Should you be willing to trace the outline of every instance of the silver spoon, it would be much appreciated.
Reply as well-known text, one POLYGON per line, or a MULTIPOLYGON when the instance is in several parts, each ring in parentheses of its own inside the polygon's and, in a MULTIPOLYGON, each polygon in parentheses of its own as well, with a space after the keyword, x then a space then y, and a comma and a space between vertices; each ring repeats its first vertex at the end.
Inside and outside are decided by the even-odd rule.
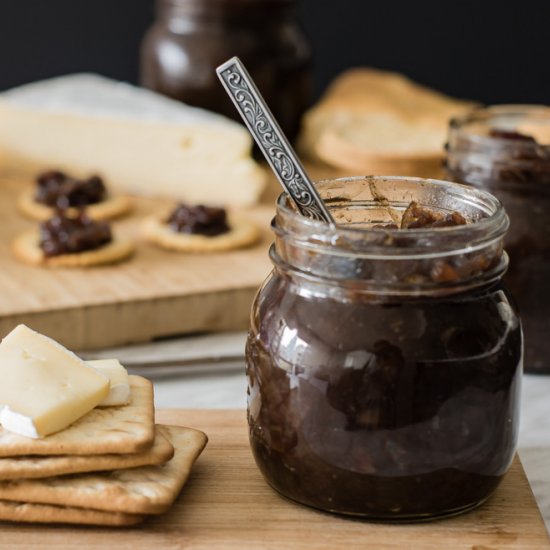
POLYGON ((307 217, 333 224, 333 219, 298 157, 284 134, 247 71, 241 62, 236 56, 221 65, 216 69, 217 74, 248 128, 286 192, 290 195, 301 214, 307 217))

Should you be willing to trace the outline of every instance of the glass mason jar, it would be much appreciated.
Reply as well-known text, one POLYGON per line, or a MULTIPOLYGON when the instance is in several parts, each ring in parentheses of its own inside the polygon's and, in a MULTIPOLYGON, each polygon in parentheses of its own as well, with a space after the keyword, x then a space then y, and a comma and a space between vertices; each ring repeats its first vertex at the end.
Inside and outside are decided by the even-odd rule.
POLYGON ((414 520, 460 513, 481 503, 494 491, 511 463, 516 448, 522 357, 521 323, 500 281, 508 263, 501 244, 509 223, 499 201, 487 193, 449 182, 397 177, 378 177, 324 181, 317 185, 339 226, 335 228, 301 217, 289 205, 284 195, 279 198, 273 228, 276 240, 269 253, 275 268, 256 296, 247 343, 248 415, 251 445, 257 464, 270 486, 291 499, 327 511, 381 519, 414 520), (399 230, 382 227, 399 218, 412 200, 439 211, 457 211, 476 223, 448 228, 399 230))
POLYGON ((180 101, 221 113, 240 121, 239 116, 216 76, 215 68, 233 56, 240 56, 288 137, 294 137, 298 130, 300 118, 310 101, 312 81, 310 44, 299 26, 296 13, 297 0, 156 0, 158 18, 143 39, 141 54, 141 82, 146 87, 180 101))
POLYGON ((449 178, 489 191, 501 200, 511 220, 511 226, 505 240, 505 246, 510 258, 510 266, 504 280, 517 302, 522 319, 525 338, 525 371, 550 374, 550 339, 547 334, 547 324, 550 312, 550 108, 531 106, 498 106, 478 110, 462 118, 453 120, 450 127, 446 165, 449 178), (535 137, 546 136, 546 144, 537 142, 535 137))

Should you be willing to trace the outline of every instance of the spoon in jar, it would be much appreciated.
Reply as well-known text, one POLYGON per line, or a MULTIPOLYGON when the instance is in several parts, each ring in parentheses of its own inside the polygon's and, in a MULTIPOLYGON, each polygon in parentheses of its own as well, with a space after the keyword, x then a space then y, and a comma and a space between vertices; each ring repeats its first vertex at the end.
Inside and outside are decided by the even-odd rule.
POLYGON ((303 166, 260 93, 245 67, 237 57, 233 57, 218 67, 216 71, 224 87, 255 140, 281 184, 291 198, 302 215, 334 225, 334 221, 326 206, 306 172, 303 166))

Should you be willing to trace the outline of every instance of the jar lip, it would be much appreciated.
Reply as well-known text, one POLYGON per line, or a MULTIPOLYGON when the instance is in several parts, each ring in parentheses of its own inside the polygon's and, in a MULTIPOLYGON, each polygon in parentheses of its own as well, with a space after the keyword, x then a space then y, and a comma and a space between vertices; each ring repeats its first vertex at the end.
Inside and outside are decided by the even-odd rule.
MULTIPOLYGON (((355 176, 349 177, 321 180, 314 183, 323 197, 325 191, 321 187, 333 184, 351 184, 362 181, 387 182, 407 182, 421 186, 431 186, 439 191, 444 190, 447 195, 458 197, 468 204, 478 206, 484 215, 473 223, 448 227, 430 228, 417 228, 404 230, 396 228, 376 227, 356 227, 340 225, 334 226, 303 216, 291 206, 287 193, 282 193, 277 200, 277 210, 306 236, 314 236, 321 241, 328 239, 333 243, 335 233, 341 237, 349 236, 351 241, 356 241, 360 237, 365 237, 365 241, 372 240, 373 254, 382 249, 385 256, 392 248, 397 248, 399 256, 403 257, 404 248, 416 256, 421 252, 410 245, 429 237, 442 241, 452 237, 453 242, 457 241, 467 243, 470 249, 478 244, 483 244, 502 237, 508 229, 509 223, 508 217, 500 201, 493 195, 485 191, 469 186, 443 180, 398 176, 355 176), (403 246, 396 247, 394 241, 395 236, 403 246), (390 239, 384 238, 390 235, 390 239)), ((434 249, 425 252, 433 255, 434 249)))
POLYGON ((248 5, 253 5, 259 7, 267 5, 289 5, 296 4, 298 0, 260 0, 262 1, 254 0, 157 0, 157 3, 161 4, 179 6, 202 6, 207 7, 212 6, 225 5, 229 8, 237 6, 248 5))
POLYGON ((515 149, 522 148, 531 148, 535 147, 540 150, 546 151, 550 151, 550 144, 542 144, 529 142, 494 136, 472 133, 467 130, 468 125, 476 123, 485 123, 489 125, 491 121, 496 120, 500 117, 520 118, 521 117, 528 119, 536 116, 538 120, 548 121, 550 126, 550 106, 534 104, 501 104, 475 108, 467 113, 450 119, 449 127, 451 132, 459 132, 470 141, 473 145, 486 146, 491 145, 499 147, 503 149, 511 148, 515 149))
POLYGON ((267 9, 280 9, 292 7, 297 4, 297 0, 192 0, 157 0, 157 7, 160 9, 170 9, 174 10, 181 15, 186 15, 219 14, 237 15, 241 12, 233 13, 235 10, 240 10, 244 9, 262 14, 267 9))

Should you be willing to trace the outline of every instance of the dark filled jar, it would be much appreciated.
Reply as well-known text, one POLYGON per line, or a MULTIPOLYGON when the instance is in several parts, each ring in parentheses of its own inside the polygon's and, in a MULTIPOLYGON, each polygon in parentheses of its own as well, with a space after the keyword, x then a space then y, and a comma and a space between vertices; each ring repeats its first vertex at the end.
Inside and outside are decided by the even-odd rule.
POLYGON ((550 339, 547 334, 547 324, 550 313, 550 108, 534 106, 519 106, 507 105, 486 108, 475 111, 465 117, 453 120, 450 127, 446 165, 449 178, 486 190, 495 195, 502 201, 511 221, 510 229, 505 240, 506 249, 510 257, 510 266, 505 276, 505 283, 517 301, 522 320, 525 338, 525 372, 550 374, 550 339))
POLYGON ((215 68, 233 56, 238 56, 244 63, 286 134, 292 138, 297 134, 300 118, 310 101, 312 82, 310 45, 297 21, 297 0, 157 0, 157 19, 144 37, 141 54, 141 83, 146 87, 180 101, 218 112, 238 120, 238 114, 217 78, 215 68))
POLYGON ((472 188, 447 182, 397 177, 378 177, 323 181, 317 185, 338 225, 334 227, 300 216, 281 195, 272 227, 276 238, 269 254, 275 268, 256 296, 247 343, 248 413, 251 446, 257 464, 270 486, 290 499, 325 511, 388 520, 419 520, 459 513, 481 504, 492 494, 511 464, 516 449, 522 360, 522 337, 519 319, 501 281, 508 263, 502 244, 509 218, 496 198, 472 188), (412 201, 441 213, 460 212, 471 224, 453 227, 403 230, 391 228, 412 201))

